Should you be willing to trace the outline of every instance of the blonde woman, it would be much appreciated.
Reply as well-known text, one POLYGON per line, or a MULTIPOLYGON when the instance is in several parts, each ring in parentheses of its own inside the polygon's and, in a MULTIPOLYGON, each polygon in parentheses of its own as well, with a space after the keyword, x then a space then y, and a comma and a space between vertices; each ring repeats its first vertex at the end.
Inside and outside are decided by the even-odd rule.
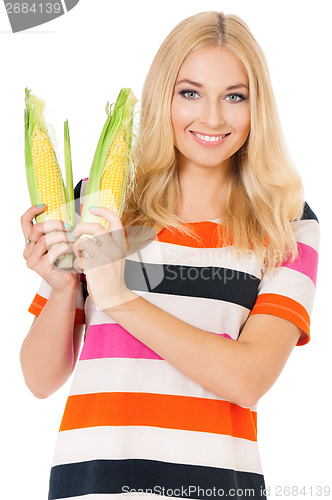
MULTIPOLYGON (((264 55, 245 23, 236 16, 206 11, 184 20, 166 38, 154 59, 143 90, 139 140, 135 150, 138 172, 134 191, 129 195, 122 219, 104 207, 91 207, 91 211, 111 221, 111 232, 107 235, 99 224, 78 224, 72 236, 88 233, 95 236, 97 243, 88 239, 72 242, 60 221, 33 225, 33 217, 44 209, 32 206, 22 217, 23 234, 36 244, 28 243, 23 253, 28 265, 44 278, 29 311, 37 315, 21 350, 21 363, 28 387, 38 397, 46 397, 58 389, 71 374, 78 358, 85 323, 86 334, 61 425, 51 473, 49 498, 109 498, 121 494, 151 493, 156 495, 201 498, 215 497, 266 498, 264 480, 257 445, 257 403, 276 381, 294 347, 304 345, 310 340, 310 320, 316 284, 319 227, 317 218, 303 198, 302 182, 286 153, 264 55), (45 234, 58 228, 58 240, 66 241, 76 254, 75 268, 87 282, 72 273, 56 273, 48 255, 45 234), (127 253, 124 227, 150 228, 155 236, 137 249, 127 253), (90 259, 83 258, 82 249, 90 253, 90 259)), ((84 196, 86 178, 76 188, 77 199, 84 196)), ((63 249, 52 248, 52 262, 63 249)))

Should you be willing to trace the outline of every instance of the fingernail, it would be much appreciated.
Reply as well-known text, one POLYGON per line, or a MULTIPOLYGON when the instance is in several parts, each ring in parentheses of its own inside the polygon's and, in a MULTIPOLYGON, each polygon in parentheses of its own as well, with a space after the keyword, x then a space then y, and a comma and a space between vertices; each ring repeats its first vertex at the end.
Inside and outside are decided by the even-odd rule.
POLYGON ((65 228, 70 229, 72 227, 71 224, 70 224, 66 222, 64 222, 64 224, 65 228))
POLYGON ((72 231, 72 233, 70 235, 71 238, 75 239, 77 238, 73 235, 74 231, 72 231))
POLYGON ((40 207, 44 206, 44 203, 41 203, 37 205, 37 208, 42 208, 40 207))
POLYGON ((89 206, 89 209, 93 210, 99 208, 96 206, 89 206))

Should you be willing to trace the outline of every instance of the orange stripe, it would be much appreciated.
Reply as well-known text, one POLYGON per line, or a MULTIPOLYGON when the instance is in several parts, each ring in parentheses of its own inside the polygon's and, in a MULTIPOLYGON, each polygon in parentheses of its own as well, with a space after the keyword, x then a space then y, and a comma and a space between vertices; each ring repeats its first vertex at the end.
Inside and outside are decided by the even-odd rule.
MULTIPOLYGON (((48 300, 44 297, 38 294, 36 294, 28 310, 28 311, 36 316, 40 316, 39 315, 46 304, 48 300)), ((82 324, 85 324, 85 319, 84 310, 76 308, 75 313, 74 325, 82 324)))
POLYGON ((303 345, 309 342, 310 338, 310 319, 309 315, 304 307, 293 299, 282 295, 270 293, 265 293, 258 296, 254 306, 249 316, 256 314, 268 314, 280 317, 290 321, 300 328, 304 333, 298 340, 297 345, 303 345))
POLYGON ((28 310, 28 311, 37 316, 39 316, 40 313, 43 308, 47 302, 47 299, 42 296, 38 294, 36 294, 28 310))
POLYGON ((101 426, 151 426, 156 427, 222 434, 257 441, 257 422, 255 412, 227 401, 213 400, 191 397, 142 393, 103 393, 69 396, 59 431, 64 431, 82 428, 101 426))
POLYGON ((220 225, 221 237, 221 244, 218 245, 218 224, 210 221, 206 221, 204 222, 199 222, 187 223, 186 225, 194 230, 200 241, 198 241, 193 237, 181 234, 179 230, 167 228, 167 227, 161 230, 156 237, 158 241, 185 246, 197 248, 213 248, 231 246, 232 242, 231 238, 227 238, 224 226, 220 225))
MULTIPOLYGON (((179 230, 167 228, 162 229, 157 235, 156 238, 158 241, 185 246, 197 248, 215 248, 231 246, 233 245, 233 237, 227 237, 227 232, 225 226, 214 222, 205 221, 201 222, 186 223, 186 225, 193 228, 199 237, 199 242, 193 237, 181 234, 179 230), (221 242, 218 244, 218 224, 220 228, 221 242)), ((269 239, 266 235, 263 242, 264 247, 269 247, 269 239)))

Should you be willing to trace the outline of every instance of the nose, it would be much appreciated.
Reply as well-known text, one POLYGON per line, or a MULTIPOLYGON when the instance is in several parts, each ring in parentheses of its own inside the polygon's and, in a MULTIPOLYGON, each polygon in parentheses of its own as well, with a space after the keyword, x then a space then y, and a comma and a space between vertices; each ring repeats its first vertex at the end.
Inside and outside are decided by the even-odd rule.
POLYGON ((214 99, 210 99, 205 101, 202 107, 201 112, 201 122, 207 126, 212 129, 218 129, 225 124, 225 119, 224 114, 222 109, 222 105, 219 100, 214 99))

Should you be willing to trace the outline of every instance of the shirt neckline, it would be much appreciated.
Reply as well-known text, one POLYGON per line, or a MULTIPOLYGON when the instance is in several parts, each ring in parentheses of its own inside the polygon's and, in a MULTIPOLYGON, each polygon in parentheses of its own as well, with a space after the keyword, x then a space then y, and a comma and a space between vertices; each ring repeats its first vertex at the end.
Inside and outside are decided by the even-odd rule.
POLYGON ((221 219, 218 218, 214 218, 216 219, 211 219, 199 221, 185 222, 181 223, 181 225, 190 224, 196 224, 206 222, 217 222, 221 219))

